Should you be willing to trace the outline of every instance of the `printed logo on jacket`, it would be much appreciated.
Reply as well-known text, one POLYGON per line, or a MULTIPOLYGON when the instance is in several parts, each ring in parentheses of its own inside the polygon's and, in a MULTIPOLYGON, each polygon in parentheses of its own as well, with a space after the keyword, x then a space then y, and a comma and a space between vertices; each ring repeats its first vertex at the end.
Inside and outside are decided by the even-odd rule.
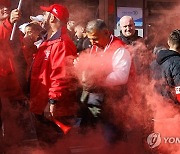
POLYGON ((50 54, 50 50, 46 50, 45 53, 45 59, 43 60, 48 60, 50 54))

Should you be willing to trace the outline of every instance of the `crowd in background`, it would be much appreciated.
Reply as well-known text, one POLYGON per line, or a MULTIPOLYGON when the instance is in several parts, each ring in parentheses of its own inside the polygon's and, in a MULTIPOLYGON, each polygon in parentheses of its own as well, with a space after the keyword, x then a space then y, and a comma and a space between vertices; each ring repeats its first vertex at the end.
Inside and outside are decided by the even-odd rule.
POLYGON ((139 139, 138 150, 147 153, 156 153, 148 148, 142 140, 148 136, 153 130, 153 112, 147 104, 146 92, 139 84, 148 86, 153 81, 154 83, 154 91, 167 102, 179 106, 180 100, 180 29, 172 30, 167 40, 168 47, 158 45, 150 49, 143 38, 138 35, 132 16, 123 16, 120 20, 120 36, 116 37, 109 31, 105 22, 101 19, 94 19, 87 22, 69 20, 69 13, 66 7, 58 4, 54 4, 47 7, 41 6, 41 10, 44 11, 44 15, 30 16, 30 20, 17 28, 14 39, 9 41, 13 25, 21 18, 19 10, 15 9, 10 12, 8 9, 11 4, 7 1, 0 1, 0 42, 1 46, 0 51, 0 111, 1 115, 0 124, 1 128, 0 135, 0 151, 4 152, 8 151, 9 146, 20 145, 25 141, 36 139, 41 147, 53 146, 59 140, 63 140, 64 134, 67 128, 76 129, 78 134, 84 135, 91 129, 95 130, 100 126, 105 140, 108 144, 113 145, 119 142, 126 142, 135 136, 139 139), (133 110, 131 106, 135 106, 141 116, 140 124, 131 112, 133 115, 127 114, 133 110))

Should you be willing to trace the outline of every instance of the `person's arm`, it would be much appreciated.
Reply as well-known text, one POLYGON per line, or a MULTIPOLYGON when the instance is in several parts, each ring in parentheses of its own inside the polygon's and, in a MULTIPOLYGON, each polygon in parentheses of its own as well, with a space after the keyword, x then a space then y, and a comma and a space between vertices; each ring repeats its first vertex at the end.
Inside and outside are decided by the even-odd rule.
POLYGON ((67 89, 68 86, 69 88, 69 80, 71 80, 71 72, 67 72, 67 68, 73 67, 73 60, 75 57, 73 56, 77 56, 73 53, 73 50, 75 50, 75 48, 73 49, 69 43, 65 41, 63 42, 59 42, 59 44, 54 47, 52 47, 52 51, 50 55, 50 60, 51 65, 49 69, 50 71, 50 82, 49 95, 49 99, 56 100, 60 100, 62 97, 62 92, 67 89))
POLYGON ((180 103, 180 63, 176 63, 172 68, 171 72, 172 70, 172 78, 174 81, 175 89, 176 97, 179 103, 180 103))
POLYGON ((19 21, 20 16, 20 12, 16 9, 15 9, 11 11, 9 19, 4 20, 0 25, 0 41, 8 40, 10 36, 12 29, 12 24, 14 24, 18 19, 19 21))
POLYGON ((65 50, 64 50, 62 45, 58 46, 57 45, 56 49, 53 50, 53 52, 51 52, 51 67, 50 80, 49 97, 49 98, 53 100, 57 100, 61 97, 61 93, 63 88, 64 81, 65 83, 64 76, 65 78, 63 63, 65 56, 65 50))
POLYGON ((6 20, 1 23, 0 26, 0 40, 3 41, 9 39, 12 29, 12 25, 7 18, 6 20))
POLYGON ((63 68, 63 63, 65 56, 65 49, 62 44, 58 44, 60 45, 56 45, 56 47, 52 47, 52 50, 50 56, 50 65, 48 70, 46 71, 50 71, 50 85, 48 97, 49 97, 49 101, 44 111, 44 115, 47 117, 48 117, 50 112, 51 116, 54 116, 54 113, 56 109, 56 105, 57 101, 61 98, 63 87, 64 89, 63 85, 65 85, 64 75, 63 68))
POLYGON ((112 61, 112 65, 113 71, 107 76, 106 81, 106 85, 113 86, 126 84, 128 80, 131 64, 131 57, 129 51, 128 51, 123 48, 119 48, 113 55, 112 61))
POLYGON ((180 86, 180 63, 176 63, 172 68, 171 73, 172 71, 172 78, 174 81, 174 85, 176 86, 180 86))

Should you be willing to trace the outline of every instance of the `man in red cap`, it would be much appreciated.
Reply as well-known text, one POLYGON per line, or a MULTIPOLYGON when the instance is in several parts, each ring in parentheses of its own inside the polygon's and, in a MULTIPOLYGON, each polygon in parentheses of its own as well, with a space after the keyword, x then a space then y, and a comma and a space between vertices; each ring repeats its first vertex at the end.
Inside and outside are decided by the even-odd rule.
POLYGON ((31 102, 30 107, 30 111, 35 114, 37 122, 36 128, 38 139, 44 142, 51 143, 55 141, 57 136, 56 131, 52 129, 53 125, 50 121, 47 121, 47 118, 58 118, 66 124, 70 124, 69 122, 76 113, 77 108, 76 105, 76 91, 72 87, 72 76, 70 73, 73 66, 73 59, 69 57, 75 57, 77 54, 76 48, 75 46, 67 34, 67 22, 69 17, 69 13, 66 7, 58 4, 54 4, 49 7, 41 7, 42 10, 45 11, 44 16, 44 21, 43 25, 47 32, 47 36, 38 49, 34 59, 31 72, 30 89, 30 100, 31 102))

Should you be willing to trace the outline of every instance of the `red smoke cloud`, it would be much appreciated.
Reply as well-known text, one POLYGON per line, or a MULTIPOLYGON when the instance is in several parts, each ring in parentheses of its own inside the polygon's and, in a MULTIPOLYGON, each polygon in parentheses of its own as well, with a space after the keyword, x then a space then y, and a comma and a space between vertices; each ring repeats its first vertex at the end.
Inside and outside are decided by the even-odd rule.
MULTIPOLYGON (((166 144, 162 143, 159 147, 152 149, 148 146, 146 140, 148 135, 153 132, 159 132, 161 135, 161 137, 180 137, 180 129, 179 122, 180 120, 179 107, 171 103, 167 102, 159 95, 154 91, 154 81, 150 82, 144 71, 138 77, 136 81, 128 83, 129 90, 127 95, 119 102, 113 102, 109 101, 112 108, 112 114, 114 114, 117 119, 115 120, 117 125, 123 122, 128 133, 128 142, 122 142, 118 143, 115 145, 108 145, 104 139, 102 133, 102 131, 99 127, 95 130, 90 130, 88 134, 84 135, 78 133, 78 131, 72 132, 61 139, 52 147, 41 148, 37 145, 31 148, 25 146, 15 147, 9 150, 15 153, 25 151, 31 152, 32 154, 61 153, 71 153, 79 151, 86 153, 96 153, 100 154, 117 153, 125 153, 129 154, 134 153, 145 153, 145 151, 156 151, 164 153, 176 154, 180 153, 180 148, 179 144, 166 144)), ((83 72, 88 70, 89 82, 94 82, 96 86, 104 86, 103 82, 105 77, 111 69, 109 64, 111 63, 111 54, 104 57, 92 57, 85 53, 80 56, 80 60, 76 68, 75 74, 81 82, 83 72)), ((172 29, 179 28, 180 22, 178 22, 180 5, 168 11, 162 11, 166 18, 162 18, 157 24, 158 26, 155 25, 153 33, 155 36, 153 42, 157 43, 166 43, 167 37, 172 29)), ((135 50, 139 50, 144 51, 144 46, 138 44, 134 47, 129 49, 134 57, 135 50)), ((141 62, 146 64, 148 62, 149 64, 149 57, 142 56, 141 62)), ((78 19, 84 19, 83 16, 78 16, 78 11, 75 13, 78 19)), ((89 14, 92 12, 86 10, 89 14)), ((139 52, 135 53, 139 55, 139 52)), ((84 84, 80 82, 81 85, 84 84)))
MULTIPOLYGON (((180 13, 179 14, 180 4, 179 6, 178 2, 174 2, 174 7, 166 6, 165 8, 163 7, 158 6, 154 8, 151 8, 152 17, 151 14, 148 17, 147 15, 147 20, 148 20, 150 24, 148 28, 147 26, 148 41, 149 39, 148 45, 155 45, 159 44, 163 45, 167 45, 167 38, 169 35, 169 33, 175 29, 179 29, 180 25, 179 19, 180 13)), ((165 3, 168 5, 168 2, 165 3)), ((170 3, 172 2, 170 1, 169 1, 170 3)))

